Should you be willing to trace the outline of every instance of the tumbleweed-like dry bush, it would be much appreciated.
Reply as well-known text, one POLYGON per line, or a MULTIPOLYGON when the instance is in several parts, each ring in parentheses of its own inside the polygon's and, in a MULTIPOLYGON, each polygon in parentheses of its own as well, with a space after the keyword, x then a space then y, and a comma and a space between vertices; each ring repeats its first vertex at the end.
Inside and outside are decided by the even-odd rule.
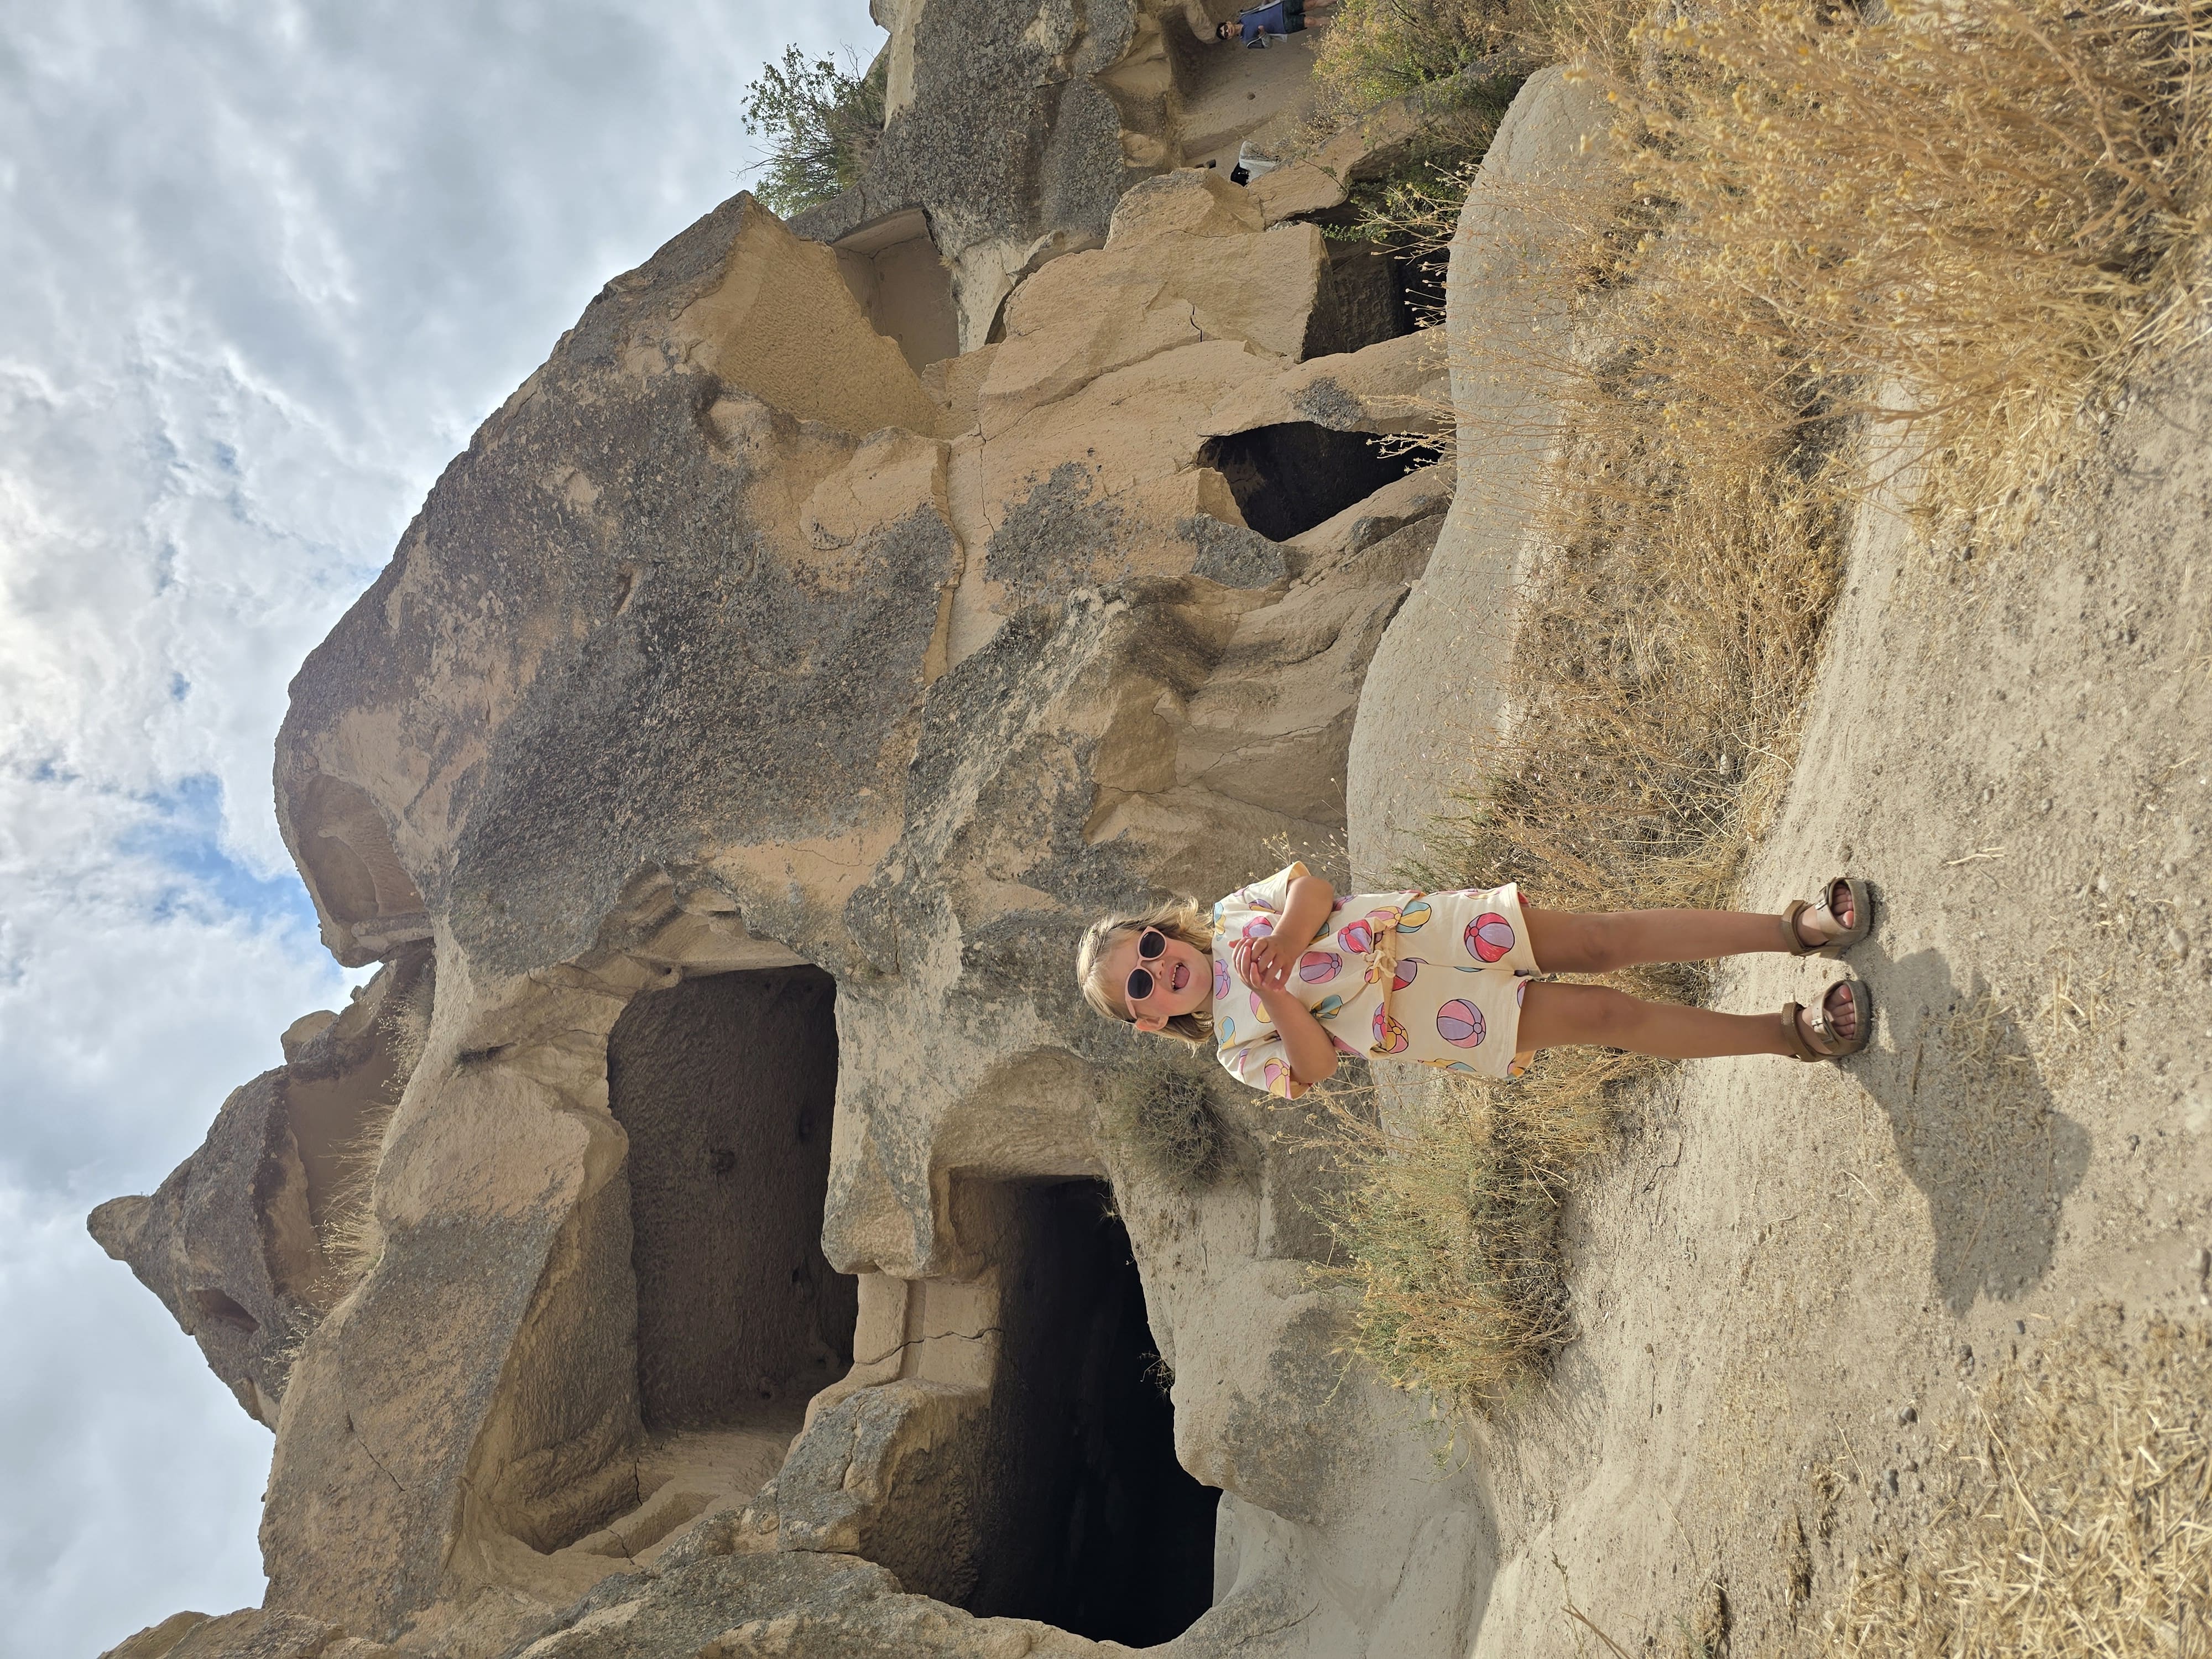
POLYGON ((1234 1161, 1233 1134, 1222 1118, 1211 1060, 1176 1051, 1181 1046, 1146 1041, 1115 1073, 1110 1088, 1101 1103, 1098 1128, 1123 1160, 1153 1180, 1176 1190, 1196 1190, 1211 1183, 1234 1161))
POLYGON ((2047 1358, 2039 1368, 2010 1367, 1982 1394, 1966 1433, 1947 1450, 1951 1486, 1942 1513, 1907 1553, 1890 1547, 1863 1555, 1825 1632, 1830 1653, 1893 1659, 2048 1659, 2094 1654, 2103 1659, 2201 1659, 2212 1653, 2212 1329, 2154 1321, 2135 1343, 2091 1334, 2086 1322, 2062 1329, 2042 1345, 2047 1358))

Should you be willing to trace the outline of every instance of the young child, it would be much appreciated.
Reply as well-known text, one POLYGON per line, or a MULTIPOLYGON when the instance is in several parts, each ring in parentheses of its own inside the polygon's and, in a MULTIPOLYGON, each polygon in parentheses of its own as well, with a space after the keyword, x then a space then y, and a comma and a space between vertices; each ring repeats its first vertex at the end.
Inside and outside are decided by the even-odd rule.
POLYGON ((1633 965, 1767 951, 1838 957, 1871 931, 1872 892, 1862 881, 1838 876, 1815 902, 1795 901, 1780 915, 1678 909, 1577 914, 1522 906, 1516 886, 1428 894, 1413 890, 1338 897, 1329 884, 1297 862, 1216 902, 1210 921, 1192 900, 1102 919, 1085 932, 1077 969, 1085 997, 1101 1014, 1198 1045, 1212 1041, 1233 1076, 1273 1096, 1292 1098, 1334 1073, 1340 1053, 1395 1058, 1491 1077, 1519 1076, 1538 1048, 1584 1043, 1674 1059, 1771 1053, 1807 1060, 1841 1059, 1866 1047, 1872 1004, 1863 982, 1847 978, 1832 983, 1815 1011, 1790 1002, 1778 1018, 1644 1001, 1604 987, 1541 981, 1540 974, 1606 972, 1633 965))

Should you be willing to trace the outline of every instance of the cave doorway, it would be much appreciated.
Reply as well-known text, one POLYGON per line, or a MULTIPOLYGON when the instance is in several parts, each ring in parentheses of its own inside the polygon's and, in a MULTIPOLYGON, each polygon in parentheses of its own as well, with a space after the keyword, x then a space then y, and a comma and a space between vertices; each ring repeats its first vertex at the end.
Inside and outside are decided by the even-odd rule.
POLYGON ((1219 1494, 1185 1473, 1175 1457, 1173 1413, 1127 1233, 1103 1182, 1080 1181, 1015 1188, 1000 1273, 1001 1364, 994 1401, 988 1523, 972 1612, 1039 1620, 1081 1636, 1145 1648, 1177 1637, 1211 1605, 1215 1510, 1219 1494))
POLYGON ((850 1366, 858 1281, 831 1268, 821 1249, 837 1061, 834 977, 804 966, 707 975, 635 997, 609 1034, 607 1063, 610 1110, 627 1133, 641 1415, 655 1433, 796 1416, 806 1400, 850 1366))
POLYGON ((1437 459, 1433 446, 1397 441, 1386 451, 1374 437, 1301 421, 1262 427, 1207 440, 1200 450, 1199 463, 1222 473, 1249 528, 1273 541, 1286 541, 1322 523, 1398 478, 1437 459))

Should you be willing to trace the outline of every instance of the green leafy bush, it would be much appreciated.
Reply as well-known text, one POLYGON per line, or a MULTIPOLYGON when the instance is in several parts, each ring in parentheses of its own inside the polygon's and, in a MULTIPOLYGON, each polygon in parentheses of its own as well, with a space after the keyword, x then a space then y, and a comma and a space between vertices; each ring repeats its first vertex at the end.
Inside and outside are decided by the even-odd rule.
POLYGON ((879 138, 884 121, 887 55, 863 71, 849 52, 845 69, 830 57, 811 60, 795 45, 787 48, 781 64, 770 63, 747 88, 743 109, 745 131, 768 140, 769 152, 754 191, 759 200, 786 217, 835 196, 856 183, 879 138))

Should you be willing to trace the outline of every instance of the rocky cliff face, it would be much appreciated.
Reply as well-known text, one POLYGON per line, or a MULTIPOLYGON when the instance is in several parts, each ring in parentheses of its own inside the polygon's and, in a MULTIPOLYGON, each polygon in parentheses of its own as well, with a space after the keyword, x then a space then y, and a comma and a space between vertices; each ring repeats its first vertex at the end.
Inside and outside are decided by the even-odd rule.
POLYGON ((276 757, 279 818, 338 960, 386 964, 352 1010, 295 1025, 283 1067, 242 1087, 159 1194, 103 1205, 93 1229, 164 1301, 276 1442, 263 1529, 268 1611, 149 1632, 122 1654, 486 1655, 1079 1654, 1167 1642, 1185 1655, 1455 1652, 1480 1575, 1485 1522, 1465 1479, 1437 1479, 1401 1407, 1345 1367, 1334 1304, 1310 1284, 1311 1166, 1244 1101, 1224 1101, 1242 1149, 1214 1184, 1188 1192, 1132 1167, 1097 1127, 1102 1094, 1136 1048, 1081 1005, 1070 971, 1077 937, 1096 913, 1164 890, 1210 894, 1343 834, 1347 754, 1368 666, 1430 556, 1453 492, 1449 467, 1380 457, 1361 434, 1425 431, 1443 356, 1364 310, 1316 228, 1212 170, 1170 167, 1179 17, 1128 6, 1029 16, 913 0, 893 17, 891 127, 870 182, 797 234, 740 195, 611 283, 441 477, 384 573, 301 669, 276 757), (878 327, 902 266, 849 246, 851 225, 917 210, 955 276, 964 351, 915 366, 919 338, 878 327), (1023 167, 965 167, 959 147, 1003 131, 1030 135, 1023 167))

